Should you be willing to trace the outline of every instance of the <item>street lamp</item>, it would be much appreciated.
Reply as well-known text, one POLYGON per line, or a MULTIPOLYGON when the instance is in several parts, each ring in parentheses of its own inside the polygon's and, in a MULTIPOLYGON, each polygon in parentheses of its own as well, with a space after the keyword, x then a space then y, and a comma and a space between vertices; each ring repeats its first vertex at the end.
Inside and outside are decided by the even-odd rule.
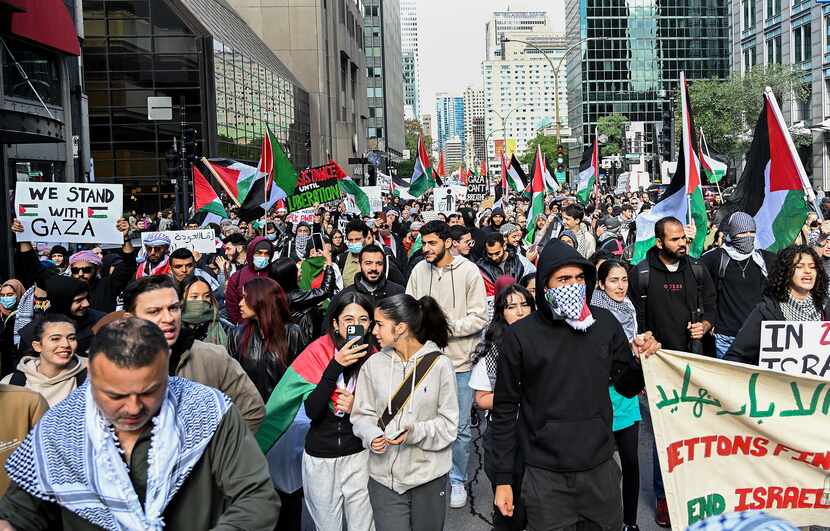
MULTIPOLYGON (((523 108, 524 107, 515 107, 511 109, 505 114, 503 115, 494 109, 489 109, 489 111, 499 117, 502 123, 502 127, 501 130, 503 134, 503 153, 507 150, 506 138, 507 130, 506 126, 506 122, 512 113, 523 108)), ((492 135, 493 131, 490 136, 488 134, 488 138, 492 135)), ((490 144, 486 141, 486 145, 490 144)), ((496 130, 495 132, 500 130, 496 130)), ((494 149, 495 152, 495 146, 494 149)))

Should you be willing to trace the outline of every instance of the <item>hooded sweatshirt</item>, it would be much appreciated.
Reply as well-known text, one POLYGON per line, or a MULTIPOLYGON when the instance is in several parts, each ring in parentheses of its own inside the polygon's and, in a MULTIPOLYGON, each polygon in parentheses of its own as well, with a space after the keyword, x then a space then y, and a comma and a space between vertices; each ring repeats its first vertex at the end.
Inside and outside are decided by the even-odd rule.
MULTIPOLYGON (((74 354, 75 362, 55 376, 50 378, 38 372, 37 368, 40 364, 40 358, 35 356, 25 356, 18 365, 17 369, 26 375, 26 383, 25 387, 41 394, 52 408, 78 387, 77 375, 87 370, 87 360, 74 354)), ((9 374, 0 383, 9 384, 13 375, 9 374)))
POLYGON ((89 293, 89 287, 83 282, 74 278, 55 274, 46 280, 46 289, 50 304, 47 313, 61 314, 75 320, 77 345, 76 353, 85 357, 93 336, 92 327, 99 319, 105 315, 103 312, 89 308, 83 318, 74 317, 71 313, 71 306, 75 297, 83 293, 89 293))
MULTIPOLYGON (((452 364, 446 356, 439 356, 426 376, 412 391, 410 398, 399 410, 388 426, 385 435, 392 436, 402 429, 409 428, 405 442, 398 446, 388 446, 382 454, 371 452, 369 462, 369 473, 371 478, 399 494, 447 474, 452 466, 452 443, 456 440, 459 416, 456 383, 452 364)), ((372 441, 385 433, 378 426, 378 421, 399 387, 423 355, 439 350, 436 344, 428 340, 408 361, 403 361, 393 349, 386 348, 368 358, 359 372, 355 389, 355 399, 350 417, 355 435, 360 438, 364 447, 370 450, 372 441)))
POLYGON ((417 264, 413 269, 406 287, 406 293, 418 299, 426 295, 433 297, 438 303, 444 312, 450 325, 450 336, 449 343, 444 352, 451 360, 456 372, 466 372, 472 369, 471 355, 481 338, 481 331, 488 325, 487 312, 487 294, 484 282, 478 267, 470 261, 460 256, 455 256, 450 264, 443 268, 437 267, 425 260, 417 264))
POLYGON ((642 370, 634 359, 625 333, 614 315, 602 308, 589 306, 595 321, 586 331, 578 331, 562 320, 554 319, 544 293, 549 277, 562 266, 575 265, 584 269, 587 301, 591 300, 596 278, 596 269, 574 249, 558 240, 551 240, 542 251, 536 275, 536 293, 537 311, 507 328, 501 342, 491 426, 496 485, 511 484, 516 453, 520 447, 526 464, 556 472, 575 472, 593 469, 611 458, 616 447, 612 429, 612 408, 608 391, 609 381, 623 397, 635 396, 644 386, 642 370))
POLYGON ((267 277, 269 269, 268 266, 261 270, 256 270, 253 265, 253 260, 257 246, 262 243, 268 244, 269 252, 269 264, 273 256, 273 247, 265 237, 260 236, 253 239, 248 245, 246 251, 246 265, 231 276, 227 283, 225 294, 225 307, 230 321, 235 324, 239 324, 241 320, 241 316, 239 308, 239 301, 241 300, 244 285, 250 280, 257 277, 267 277))

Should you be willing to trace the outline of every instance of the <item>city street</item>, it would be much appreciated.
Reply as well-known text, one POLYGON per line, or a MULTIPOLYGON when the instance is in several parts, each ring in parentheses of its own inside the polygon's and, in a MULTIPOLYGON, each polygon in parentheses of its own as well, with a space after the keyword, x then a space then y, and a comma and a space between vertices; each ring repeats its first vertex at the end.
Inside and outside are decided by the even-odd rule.
MULTIPOLYGON (((478 432, 474 428, 473 435, 476 447, 471 453, 471 464, 468 478, 473 481, 472 496, 468 496, 468 505, 462 509, 449 509, 447 521, 445 529, 455 531, 479 531, 487 529, 491 520, 493 495, 490 484, 482 469, 475 475, 480 466, 479 456, 484 456, 481 447, 481 439, 478 432)), ((656 531, 660 529, 654 522, 654 496, 652 484, 652 450, 653 436, 647 404, 644 398, 641 398, 641 411, 644 419, 640 424, 640 437, 639 446, 641 489, 640 494, 638 516, 638 525, 642 531, 656 531)))

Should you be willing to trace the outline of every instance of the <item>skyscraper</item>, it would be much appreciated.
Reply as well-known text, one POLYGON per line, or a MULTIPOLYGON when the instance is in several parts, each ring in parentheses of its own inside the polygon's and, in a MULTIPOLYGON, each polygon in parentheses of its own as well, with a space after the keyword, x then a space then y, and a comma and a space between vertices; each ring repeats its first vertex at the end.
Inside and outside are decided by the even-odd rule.
POLYGON ((420 122, 421 120, 422 131, 425 136, 429 136, 430 138, 434 138, 433 128, 432 126, 433 124, 432 115, 428 114, 422 114, 420 122))
POLYGON ((446 93, 438 93, 436 96, 436 109, 437 137, 434 145, 439 150, 443 149, 448 139, 454 136, 458 136, 461 140, 463 145, 464 133, 464 101, 462 96, 451 96, 446 93))
POLYGON ((632 122, 644 122, 645 151, 655 152, 663 112, 673 112, 672 103, 678 84, 680 71, 684 71, 689 80, 727 77, 729 70, 729 26, 727 0, 665 0, 658 2, 651 0, 566 0, 566 25, 569 43, 582 42, 581 47, 569 55, 567 61, 569 113, 568 122, 581 142, 572 145, 570 156, 571 170, 575 170, 584 146, 588 144, 594 128, 600 118, 615 113, 623 114, 632 122))
POLYGON ((404 112, 406 119, 417 119, 420 115, 419 38, 416 0, 400 0, 401 39, 402 62, 404 85, 404 112))
POLYGON ((479 161, 484 160, 485 156, 485 133, 484 129, 485 117, 484 90, 468 87, 464 92, 463 96, 464 102, 464 127, 465 131, 464 144, 465 148, 464 153, 464 159, 468 166, 476 166, 479 161))
POLYGON ((495 12, 485 26, 486 34, 486 60, 495 60, 501 58, 501 40, 505 33, 510 32, 514 33, 519 32, 526 33, 542 31, 549 31, 547 15, 545 11, 534 11, 530 12, 516 11, 509 11, 495 12))

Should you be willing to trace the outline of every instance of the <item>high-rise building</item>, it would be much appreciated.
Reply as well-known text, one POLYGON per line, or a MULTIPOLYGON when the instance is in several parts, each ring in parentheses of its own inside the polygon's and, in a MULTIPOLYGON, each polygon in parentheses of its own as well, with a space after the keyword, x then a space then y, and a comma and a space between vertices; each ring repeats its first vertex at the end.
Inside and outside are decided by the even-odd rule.
POLYGON ((543 11, 528 11, 509 11, 495 12, 485 26, 486 34, 486 59, 491 61, 501 58, 501 42, 504 35, 509 32, 514 33, 520 32, 525 33, 549 31, 547 14, 543 11))
POLYGON ((433 125, 432 115, 428 114, 422 114, 420 122, 421 122, 422 130, 423 134, 432 138, 434 138, 433 125))
MULTIPOLYGON (((218 4, 229 3, 308 92, 310 105, 312 164, 316 166, 334 158, 344 169, 348 167, 348 158, 362 156, 367 150, 367 72, 364 47, 363 4, 360 0, 308 0, 301 2, 252 2, 248 0, 213 0, 218 4)), ((356 166, 351 169, 359 175, 362 166, 356 166)))
POLYGON ((484 160, 485 156, 485 136, 484 125, 485 117, 484 90, 468 87, 464 92, 463 96, 464 102, 464 127, 465 131, 464 144, 465 147, 464 156, 465 163, 469 166, 476 166, 479 161, 484 160))
MULTIPOLYGON (((553 68, 544 55, 534 48, 519 42, 505 42, 503 58, 483 62, 486 147, 488 166, 492 175, 501 175, 501 166, 497 155, 502 152, 514 151, 522 155, 530 140, 540 133, 556 134, 556 118, 557 102, 559 109, 559 137, 564 140, 571 136, 568 126, 568 105, 564 62, 557 80, 553 68)), ((563 58, 568 44, 563 34, 541 31, 534 33, 517 33, 505 32, 504 36, 532 43, 544 51, 555 65, 563 58)))
POLYGON ((435 138, 434 147, 439 150, 444 149, 445 142, 456 135, 463 143, 464 135, 464 99, 460 96, 451 96, 446 93, 438 93, 436 96, 436 109, 437 137, 435 138))
MULTIPOLYGON (((613 113, 623 114, 632 122, 644 122, 644 148, 649 153, 656 153, 663 112, 673 112, 672 102, 678 86, 680 72, 684 70, 689 80, 727 77, 729 70, 729 33, 728 4, 726 0, 672 0, 660 2, 629 2, 622 0, 566 0, 566 25, 569 43, 583 43, 567 57, 569 115, 567 120, 580 142, 572 144, 570 155, 571 177, 575 176, 581 153, 588 144, 599 119, 613 113)), ((653 160, 652 172, 656 166, 656 156, 653 160)))
POLYGON ((419 36, 417 10, 417 0, 400 0, 401 43, 404 86, 404 112, 406 119, 417 119, 420 115, 420 103, 419 36))
POLYGON ((460 137, 456 136, 447 139, 444 145, 445 161, 445 167, 448 174, 460 167, 461 164, 464 158, 464 145, 460 137))
POLYGON ((830 40, 822 35, 830 35, 830 6, 807 2, 764 2, 760 0, 731 0, 732 32, 731 70, 735 73, 744 73, 755 67, 764 67, 775 64, 790 65, 804 73, 803 80, 809 96, 802 102, 788 95, 779 103, 786 122, 812 137, 811 145, 799 148, 815 189, 830 190, 830 74, 826 70, 826 51, 830 49, 830 40))
POLYGON ((402 66, 400 23, 400 8, 398 0, 363 0, 364 12, 364 39, 366 51, 368 111, 367 130, 367 145, 369 150, 383 152, 387 160, 401 158, 404 147, 404 90, 402 66))

